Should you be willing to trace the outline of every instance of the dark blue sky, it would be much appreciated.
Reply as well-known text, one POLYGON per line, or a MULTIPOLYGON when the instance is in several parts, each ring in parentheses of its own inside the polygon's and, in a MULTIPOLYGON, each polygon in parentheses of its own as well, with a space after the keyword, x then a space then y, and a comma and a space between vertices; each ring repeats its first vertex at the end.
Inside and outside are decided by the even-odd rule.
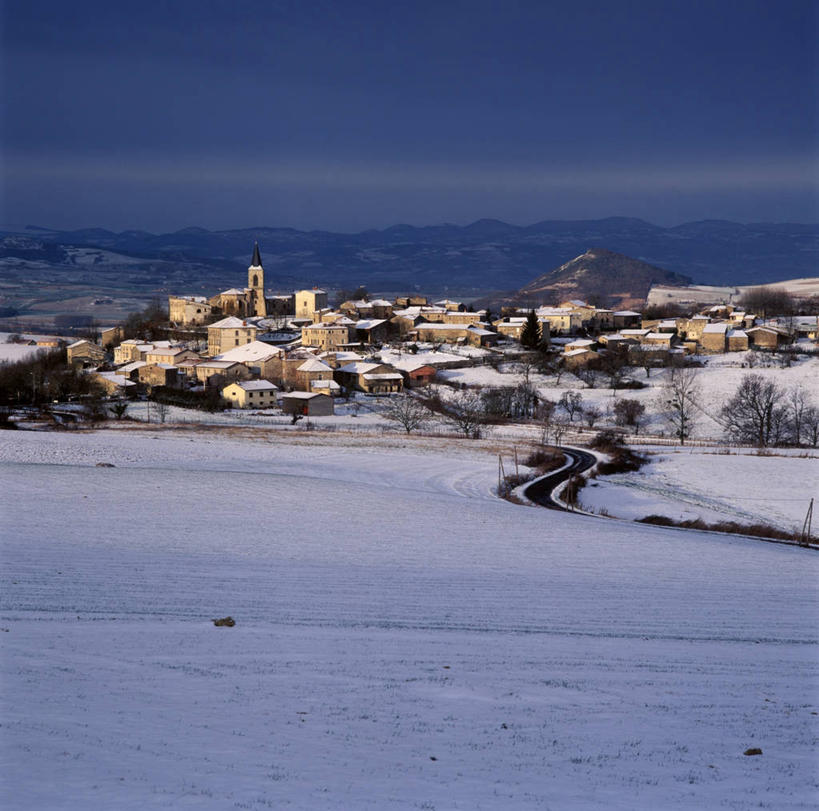
POLYGON ((195 224, 211 228, 268 225, 354 230, 406 222, 424 224, 496 217, 518 223, 615 215, 638 216, 663 224, 706 218, 812 221, 819 219, 817 154, 817 3, 813 0, 538 2, 243 2, 6 0, 3 11, 3 223, 169 230, 195 224))

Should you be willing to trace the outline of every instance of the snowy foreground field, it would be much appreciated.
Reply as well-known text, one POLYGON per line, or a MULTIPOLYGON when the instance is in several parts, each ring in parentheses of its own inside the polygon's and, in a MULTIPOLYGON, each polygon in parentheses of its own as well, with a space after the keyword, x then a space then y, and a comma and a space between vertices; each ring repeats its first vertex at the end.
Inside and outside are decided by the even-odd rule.
POLYGON ((788 531, 800 531, 811 499, 819 497, 819 450, 781 449, 759 453, 754 450, 735 450, 708 448, 649 448, 646 452, 651 463, 635 472, 592 479, 579 495, 583 508, 589 511, 635 520, 655 513, 677 520, 702 519, 708 522, 735 521, 742 524, 763 523, 788 531))
POLYGON ((688 533, 512 505, 493 496, 498 452, 486 442, 374 439, 367 445, 340 435, 279 435, 251 429, 218 432, 179 428, 160 431, 111 430, 79 434, 4 432, 0 444, 0 507, 2 511, 0 801, 14 809, 677 809, 816 808, 819 555, 802 549, 703 533, 688 533), (231 614, 235 628, 216 628, 209 620, 231 614), (762 748, 762 756, 743 756, 750 746, 762 748))

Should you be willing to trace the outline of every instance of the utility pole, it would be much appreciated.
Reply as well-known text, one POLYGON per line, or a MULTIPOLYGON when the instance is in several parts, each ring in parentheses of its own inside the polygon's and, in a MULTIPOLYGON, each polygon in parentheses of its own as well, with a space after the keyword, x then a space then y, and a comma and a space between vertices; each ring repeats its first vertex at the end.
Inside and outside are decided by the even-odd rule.
POLYGON ((800 545, 807 546, 810 544, 811 538, 811 532, 812 518, 814 499, 811 498, 805 519, 800 537, 800 545))

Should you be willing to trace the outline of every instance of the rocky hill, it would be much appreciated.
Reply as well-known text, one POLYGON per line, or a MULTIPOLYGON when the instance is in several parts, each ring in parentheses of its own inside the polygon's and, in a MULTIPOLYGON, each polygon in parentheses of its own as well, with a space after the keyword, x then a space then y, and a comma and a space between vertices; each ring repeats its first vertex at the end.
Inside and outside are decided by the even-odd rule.
POLYGON ((523 304, 529 303, 554 302, 575 298, 592 301, 600 305, 621 308, 640 306, 644 303, 652 284, 680 285, 691 284, 691 278, 603 248, 593 248, 555 269, 534 279, 509 298, 513 301, 523 304))

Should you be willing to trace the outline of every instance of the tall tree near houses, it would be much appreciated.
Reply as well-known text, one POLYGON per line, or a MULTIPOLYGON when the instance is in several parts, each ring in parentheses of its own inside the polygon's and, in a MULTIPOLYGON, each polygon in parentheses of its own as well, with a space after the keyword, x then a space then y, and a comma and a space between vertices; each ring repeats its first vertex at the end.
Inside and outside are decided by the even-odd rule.
POLYGON ((541 344, 541 328, 534 310, 530 310, 527 315, 526 320, 521 333, 520 342, 522 346, 532 349, 536 349, 541 344))
POLYGON ((754 373, 749 373, 744 376, 735 394, 722 408, 721 415, 726 433, 735 441, 753 443, 760 447, 776 444, 780 439, 787 407, 782 404, 783 392, 774 382, 754 373))
POLYGON ((681 445, 685 445, 685 440, 691 436, 694 424, 697 418, 699 409, 698 402, 701 390, 696 369, 692 368, 679 367, 672 368, 665 387, 664 400, 662 411, 665 421, 679 440, 681 445))

